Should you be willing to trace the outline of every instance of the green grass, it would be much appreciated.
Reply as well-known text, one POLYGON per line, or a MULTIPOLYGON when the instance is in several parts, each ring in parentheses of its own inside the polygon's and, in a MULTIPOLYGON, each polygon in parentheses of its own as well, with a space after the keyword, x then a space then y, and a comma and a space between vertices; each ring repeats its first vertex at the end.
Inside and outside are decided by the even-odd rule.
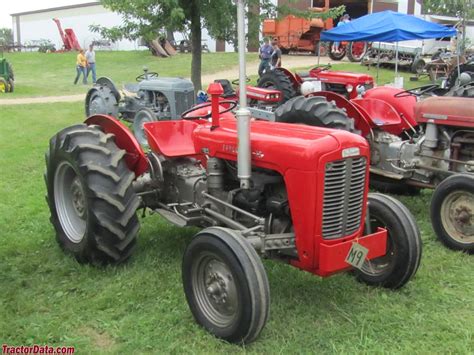
MULTIPOLYGON (((6 53, 5 57, 12 63, 15 75, 15 92, 7 95, 0 95, 2 99, 8 99, 24 97, 67 95, 85 93, 91 85, 86 86, 81 84, 76 85, 72 84, 76 74, 75 65, 77 52, 61 53, 34 53, 6 53)), ((168 58, 153 57, 149 51, 99 51, 97 55, 97 75, 111 77, 118 86, 128 82, 134 82, 137 75, 141 74, 143 66, 147 66, 149 70, 157 72, 163 76, 177 76, 190 77, 191 59, 191 54, 181 54, 168 58)), ((202 73, 207 74, 231 68, 238 65, 237 53, 203 53, 202 73)), ((248 61, 257 61, 257 54, 253 53, 247 55, 248 61)))
POLYGON ((58 104, 1 107, 0 150, 0 236, 0 342, 15 345, 40 344, 74 346, 81 353, 185 353, 234 353, 247 351, 253 353, 472 353, 474 346, 474 257, 448 250, 435 240, 429 221, 428 210, 431 192, 426 190, 417 198, 401 198, 415 215, 421 228, 424 248, 421 266, 415 278, 404 288, 398 292, 368 287, 358 283, 348 274, 322 279, 273 261, 265 262, 271 289, 271 312, 269 321, 257 342, 244 348, 227 344, 214 338, 194 323, 183 294, 180 274, 181 258, 185 245, 197 230, 176 228, 156 216, 148 216, 143 220, 136 253, 126 265, 101 269, 80 265, 61 252, 55 241, 44 197, 44 155, 50 137, 60 128, 82 121, 82 103, 58 104))

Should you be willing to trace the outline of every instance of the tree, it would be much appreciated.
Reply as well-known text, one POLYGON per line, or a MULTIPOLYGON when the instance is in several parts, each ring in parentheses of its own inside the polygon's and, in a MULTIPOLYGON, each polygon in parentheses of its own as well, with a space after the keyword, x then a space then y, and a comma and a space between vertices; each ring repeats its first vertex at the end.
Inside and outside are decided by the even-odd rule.
POLYGON ((11 29, 7 28, 0 28, 0 46, 5 46, 13 43, 13 34, 11 29))
MULTIPOLYGON (((196 90, 200 90, 202 86, 201 79, 201 42, 202 34, 201 29, 204 25, 212 37, 232 42, 236 47, 236 21, 236 6, 233 0, 142 0, 138 1, 122 0, 100 0, 103 6, 122 15, 123 24, 109 29, 99 25, 91 26, 91 30, 99 33, 104 37, 114 41, 124 38, 133 40, 141 37, 148 41, 154 39, 163 31, 181 31, 189 29, 191 36, 192 57, 191 68, 191 79, 196 90)), ((248 0, 249 9, 258 6, 260 10, 259 18, 273 16, 281 10, 282 14, 292 13, 306 18, 315 17, 334 17, 342 13, 344 7, 332 9, 326 14, 320 14, 307 11, 299 11, 293 10, 289 7, 277 7, 269 0, 248 0)), ((259 16, 251 14, 248 16, 259 16)))

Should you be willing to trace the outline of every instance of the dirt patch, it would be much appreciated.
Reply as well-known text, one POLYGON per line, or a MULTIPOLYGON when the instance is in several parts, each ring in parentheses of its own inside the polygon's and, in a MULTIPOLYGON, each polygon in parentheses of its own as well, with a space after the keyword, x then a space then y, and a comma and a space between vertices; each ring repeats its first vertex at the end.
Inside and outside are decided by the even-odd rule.
POLYGON ((104 351, 111 351, 115 348, 116 344, 113 338, 106 332, 97 330, 98 329, 90 328, 83 327, 79 329, 80 334, 89 337, 93 346, 97 349, 104 351))

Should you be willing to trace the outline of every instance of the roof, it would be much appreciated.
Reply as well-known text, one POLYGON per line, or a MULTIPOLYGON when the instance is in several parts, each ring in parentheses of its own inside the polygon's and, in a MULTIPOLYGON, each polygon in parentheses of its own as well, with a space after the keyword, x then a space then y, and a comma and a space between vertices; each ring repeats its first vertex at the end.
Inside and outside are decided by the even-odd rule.
POLYGON ((34 14, 42 13, 61 10, 74 9, 86 7, 96 6, 102 4, 98 1, 94 1, 94 2, 83 3, 79 4, 63 6, 37 10, 22 12, 10 14, 10 16, 18 16, 34 14))

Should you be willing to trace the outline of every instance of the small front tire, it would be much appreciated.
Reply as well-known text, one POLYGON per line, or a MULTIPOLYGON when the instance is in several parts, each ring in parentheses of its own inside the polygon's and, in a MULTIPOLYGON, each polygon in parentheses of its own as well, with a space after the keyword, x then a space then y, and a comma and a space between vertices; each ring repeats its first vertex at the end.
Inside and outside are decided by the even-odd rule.
POLYGON ((269 287, 267 277, 260 259, 251 245, 242 237, 235 234, 232 230, 216 227, 212 227, 204 230, 197 234, 186 249, 183 259, 182 271, 184 291, 188 304, 196 322, 218 337, 232 343, 250 343, 256 339, 265 325, 269 312, 269 287))
POLYGON ((430 211, 433 228, 438 238, 444 245, 453 250, 463 251, 471 254, 474 253, 474 177, 466 174, 460 174, 451 176, 441 182, 434 191, 432 198, 430 211))
POLYGON ((376 231, 377 227, 381 227, 387 229, 387 252, 384 256, 365 262, 361 270, 355 270, 356 279, 372 286, 380 286, 392 289, 398 289, 405 285, 415 274, 419 266, 422 252, 422 247, 420 233, 415 219, 408 209, 399 201, 391 197, 377 193, 370 194, 368 199, 369 203, 370 226, 372 232, 376 231))

